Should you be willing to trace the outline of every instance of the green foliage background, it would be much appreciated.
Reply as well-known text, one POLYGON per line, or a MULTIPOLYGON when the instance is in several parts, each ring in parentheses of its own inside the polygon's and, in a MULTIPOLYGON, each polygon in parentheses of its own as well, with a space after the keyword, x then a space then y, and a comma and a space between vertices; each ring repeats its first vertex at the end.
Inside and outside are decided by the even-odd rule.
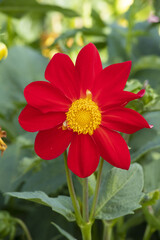
MULTIPOLYGON (((147 92, 143 98, 130 103, 128 107, 136 110, 142 114, 154 128, 150 130, 144 129, 130 136, 123 135, 129 145, 133 164, 128 172, 113 168, 105 162, 99 200, 96 211, 96 220, 93 227, 93 240, 101 239, 105 240, 103 232, 109 226, 113 227, 113 239, 118 240, 128 239, 142 240, 150 239, 155 240, 160 239, 160 197, 159 193, 160 187, 160 128, 160 0, 136 0, 132 1, 110 0, 85 0, 81 1, 31 0, 0 0, 0 41, 5 43, 9 50, 7 59, 0 62, 0 125, 7 133, 7 140, 8 147, 3 157, 0 157, 0 239, 14 239, 19 240, 24 239, 24 233, 14 218, 22 219, 28 227, 34 240, 81 239, 81 234, 74 221, 75 217, 66 185, 63 156, 51 161, 44 161, 35 155, 33 147, 35 134, 26 132, 18 125, 18 116, 25 104, 25 100, 23 96, 23 89, 30 82, 44 79, 44 72, 49 59, 55 52, 62 52, 68 54, 74 61, 81 47, 92 41, 96 45, 101 55, 104 67, 110 64, 129 60, 133 63, 130 77, 126 86, 126 90, 136 92, 145 87, 147 92), (144 238, 147 233, 152 238, 144 238), (3 194, 10 191, 8 195, 3 194), (27 199, 33 202, 24 201, 27 199), (127 2, 127 7, 123 5, 127 2)), ((96 175, 92 175, 89 179, 90 203, 94 191, 96 175)), ((81 202, 81 180, 73 176, 77 194, 81 202)))

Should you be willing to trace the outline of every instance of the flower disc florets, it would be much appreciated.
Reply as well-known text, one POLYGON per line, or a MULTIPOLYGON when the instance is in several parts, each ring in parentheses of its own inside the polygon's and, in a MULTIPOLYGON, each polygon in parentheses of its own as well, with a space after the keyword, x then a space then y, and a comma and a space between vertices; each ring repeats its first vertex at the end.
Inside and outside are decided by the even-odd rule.
POLYGON ((101 122, 101 113, 99 109, 97 104, 88 97, 84 98, 81 98, 73 102, 67 113, 66 112, 67 118, 67 126, 75 132, 76 132, 79 134, 87 134, 92 135, 94 131, 94 130, 98 128, 101 122))

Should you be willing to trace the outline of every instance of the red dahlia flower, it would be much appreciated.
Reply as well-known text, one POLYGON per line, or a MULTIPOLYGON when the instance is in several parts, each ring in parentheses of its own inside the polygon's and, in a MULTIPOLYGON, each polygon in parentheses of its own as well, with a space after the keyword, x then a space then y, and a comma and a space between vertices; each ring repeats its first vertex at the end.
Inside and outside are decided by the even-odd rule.
POLYGON ((150 128, 150 126, 144 118, 137 112, 131 109, 124 107, 129 101, 140 98, 144 95, 145 90, 142 90, 136 94, 127 91, 123 91, 131 69, 131 61, 111 65, 103 69, 99 54, 95 46, 91 42, 79 52, 75 65, 67 55, 60 53, 54 55, 47 67, 45 73, 45 77, 48 82, 42 81, 37 81, 29 84, 24 91, 24 95, 28 104, 22 111, 19 117, 19 124, 27 131, 34 132, 39 131, 35 140, 35 152, 43 159, 48 160, 56 158, 63 153, 69 145, 68 160, 68 166, 73 173, 83 178, 92 174, 96 169, 98 165, 100 156, 109 163, 116 167, 124 169, 128 169, 130 165, 130 155, 127 144, 123 138, 118 132, 131 134, 143 128, 150 128))

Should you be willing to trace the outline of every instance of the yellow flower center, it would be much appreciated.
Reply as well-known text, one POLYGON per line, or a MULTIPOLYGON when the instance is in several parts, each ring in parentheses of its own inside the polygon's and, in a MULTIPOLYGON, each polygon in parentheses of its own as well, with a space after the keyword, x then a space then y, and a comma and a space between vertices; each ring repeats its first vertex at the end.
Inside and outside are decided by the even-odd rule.
POLYGON ((85 98, 81 98, 73 102, 67 113, 66 112, 67 117, 65 122, 63 125, 63 130, 66 127, 71 129, 79 134, 87 134, 92 135, 94 131, 94 130, 98 128, 101 122, 101 113, 99 109, 97 104, 93 101, 92 102, 91 96, 92 96, 90 91, 88 89, 86 93, 87 95, 87 97, 85 98))

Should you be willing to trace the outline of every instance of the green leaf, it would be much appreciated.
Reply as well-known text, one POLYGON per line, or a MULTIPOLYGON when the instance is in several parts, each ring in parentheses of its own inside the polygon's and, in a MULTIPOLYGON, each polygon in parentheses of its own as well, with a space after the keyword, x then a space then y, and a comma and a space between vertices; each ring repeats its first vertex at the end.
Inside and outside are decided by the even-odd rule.
POLYGON ((128 80, 125 87, 125 91, 133 92, 137 92, 141 90, 142 88, 142 84, 136 79, 131 79, 129 82, 128 80))
POLYGON ((132 58, 134 58, 138 63, 138 67, 136 62, 134 63, 133 61, 133 73, 131 76, 132 78, 136 78, 140 80, 142 83, 146 80, 148 80, 150 85, 158 91, 160 92, 159 78, 160 74, 160 68, 157 68, 159 64, 159 59, 157 62, 157 58, 158 60, 160 56, 160 46, 159 41, 158 24, 156 27, 149 29, 150 24, 145 21, 142 23, 143 22, 136 24, 136 28, 140 29, 146 32, 148 36, 142 36, 136 39, 136 41, 133 45, 132 54, 133 54, 132 58), (143 61, 144 59, 144 68, 141 63, 142 63, 141 59, 141 57, 143 61), (136 66, 135 70, 137 71, 134 71, 134 65, 136 66), (152 60, 153 57, 153 62, 152 60), (154 66, 155 63, 155 68, 154 66))
POLYGON ((15 22, 14 23, 15 30, 18 35, 23 39, 24 39, 26 43, 31 43, 39 39, 40 36, 43 30, 43 19, 41 15, 41 14, 34 13, 30 13, 28 14, 27 14, 19 20, 18 20, 15 22))
POLYGON ((35 171, 34 170, 29 172, 29 173, 25 175, 25 181, 22 187, 22 191, 37 191, 35 190, 41 191, 45 191, 47 194, 56 192, 57 190, 61 189, 64 184, 66 183, 66 179, 64 167, 63 155, 51 161, 47 161, 41 160, 44 163, 40 165, 40 169, 35 171), (50 184, 53 183, 55 184, 50 184))
MULTIPOLYGON (((23 95, 24 87, 31 82, 35 81, 44 80, 44 72, 46 67, 48 63, 48 59, 45 58, 40 54, 36 51, 28 47, 18 46, 17 46, 10 49, 9 50, 8 56, 6 60, 1 62, 0 67, 0 94, 1 98, 0 105, 0 113, 5 114, 9 112, 7 111, 13 111, 13 109, 17 108, 16 103, 21 103, 25 104, 26 103, 23 95)), ((8 118, 4 119, 7 121, 8 118)), ((10 131, 9 129, 6 130, 10 131)), ((17 118, 16 121, 17 123, 17 118)))
POLYGON ((21 190, 24 191, 36 191, 34 190, 44 191, 48 194, 53 193, 62 188, 62 186, 66 183, 66 179, 63 160, 63 156, 59 156, 59 157, 51 161, 45 161, 36 157, 34 160, 33 147, 34 138, 35 134, 30 133, 26 133, 23 137, 22 135, 17 138, 14 144, 10 144, 4 154, 3 158, 0 158, 0 166, 1 164, 0 173, 0 192, 11 192, 15 191, 21 184, 21 190), (27 158, 29 161, 26 162, 27 158))
POLYGON ((132 161, 134 162, 138 160, 139 160, 139 157, 140 159, 143 155, 152 150, 159 149, 160 147, 160 136, 158 136, 154 139, 153 140, 153 141, 147 143, 143 146, 142 144, 141 148, 139 148, 136 152, 131 155, 132 157, 132 161))
POLYGON ((57 38, 55 40, 53 44, 51 45, 53 46, 59 42, 61 40, 65 40, 69 38, 73 37, 78 33, 80 32, 81 33, 84 35, 91 36, 95 36, 106 37, 106 34, 102 31, 104 30, 94 27, 90 28, 86 28, 84 27, 82 28, 81 28, 69 30, 63 33, 57 38))
POLYGON ((75 219, 74 211, 70 197, 64 196, 59 196, 55 198, 48 197, 44 192, 38 191, 34 191, 36 192, 13 192, 5 193, 10 196, 35 202, 52 208, 52 210, 62 215, 69 221, 74 221, 75 219))
POLYGON ((156 191, 154 190, 160 189, 160 176, 159 172, 160 160, 160 153, 155 151, 153 151, 144 156, 140 162, 143 168, 144 172, 144 190, 146 193, 156 191))
POLYGON ((96 182, 96 178, 94 174, 92 174, 92 175, 88 177, 88 186, 89 196, 93 195, 95 191, 96 182))
MULTIPOLYGON (((92 175, 88 177, 88 192, 89 196, 92 196, 94 194, 96 183, 96 178, 94 174, 92 174, 92 175)), ((73 178, 74 180, 74 184, 76 191, 77 195, 81 198, 82 198, 82 193, 83 183, 83 179, 79 177, 73 178)))
MULTIPOLYGON (((19 170, 19 163, 22 156, 26 155, 26 151, 21 149, 21 146, 19 142, 15 142, 14 144, 10 144, 6 151, 4 153, 3 158, 0 158, 0 166, 1 164, 0 171, 0 190, 1 192, 10 191, 15 191, 15 190, 19 185, 20 184, 19 180, 22 176, 22 174, 19 170)), ((30 151, 28 151, 28 154, 30 154, 30 151)), ((21 181, 22 183, 22 180, 21 181)))
POLYGON ((160 147, 160 132, 159 128, 160 116, 160 111, 153 111, 155 112, 150 112, 146 113, 143 115, 146 120, 147 120, 149 124, 153 124, 154 127, 151 129, 143 129, 139 131, 132 135, 129 142, 129 146, 131 147, 131 157, 132 161, 136 161, 138 160, 145 154, 152 150, 157 149, 160 147), (151 140, 152 138, 152 142, 151 140))
POLYGON ((160 18, 160 1, 158 0, 153 0, 154 7, 155 11, 155 14, 159 16, 160 18))
POLYGON ((142 207, 144 207, 156 204, 156 203, 160 198, 160 191, 158 190, 156 190, 152 192, 147 193, 149 194, 144 195, 144 196, 141 202, 142 207))
POLYGON ((97 219, 104 219, 109 220, 117 218, 121 216, 122 216, 133 213, 133 211, 141 207, 139 203, 143 195, 142 193, 143 185, 143 172, 142 167, 138 164, 132 164, 129 170, 128 171, 116 168, 112 168, 107 174, 101 185, 99 199, 97 206, 95 215, 97 219))
POLYGON ((31 12, 45 13, 50 11, 54 11, 59 12, 66 16, 67 17, 76 17, 79 15, 74 11, 72 10, 67 8, 63 8, 59 6, 55 5, 43 4, 41 4, 34 0, 29 0, 25 1, 19 0, 1 0, 0 3, 0 11, 6 14, 16 17, 20 17, 26 13, 31 12))
POLYGON ((14 231, 16 226, 15 223, 14 218, 10 216, 12 215, 8 214, 10 213, 6 211, 0 211, 0 237, 3 237, 3 239, 12 233, 12 231, 14 231))
POLYGON ((106 26, 106 24, 105 23, 100 16, 100 14, 94 9, 92 9, 91 15, 95 24, 101 28, 107 27, 106 26))
POLYGON ((59 232, 69 240, 76 240, 76 239, 63 229, 59 226, 53 222, 51 222, 52 225, 56 227, 59 232))
POLYGON ((160 57, 155 55, 151 55, 143 57, 142 57, 134 64, 132 68, 132 72, 134 72, 134 73, 141 70, 146 69, 160 69, 160 57))

